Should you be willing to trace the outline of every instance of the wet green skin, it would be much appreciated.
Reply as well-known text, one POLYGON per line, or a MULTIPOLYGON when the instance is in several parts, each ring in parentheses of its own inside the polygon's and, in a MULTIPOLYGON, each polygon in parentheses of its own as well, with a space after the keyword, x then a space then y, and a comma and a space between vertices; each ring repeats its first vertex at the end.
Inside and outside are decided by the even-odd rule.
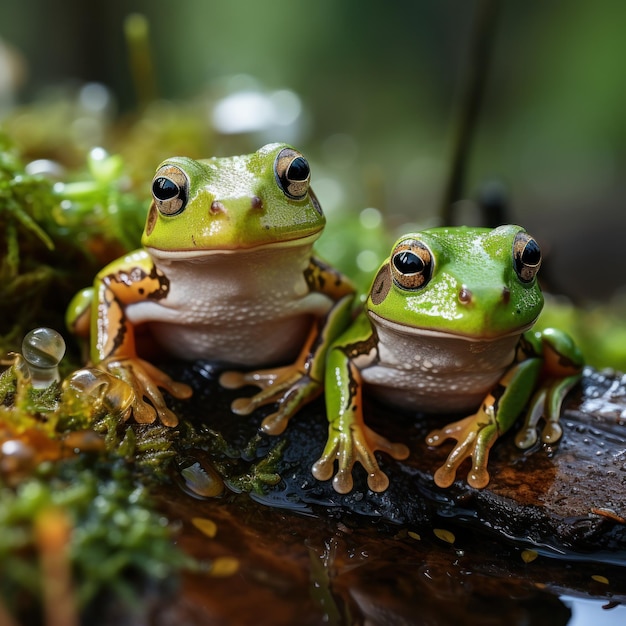
POLYGON ((563 434, 558 423, 563 398, 580 377, 584 359, 568 335, 553 329, 537 332, 529 331, 544 303, 536 277, 541 259, 537 243, 518 226, 508 225, 495 229, 461 228, 435 228, 400 238, 376 275, 361 314, 329 349, 326 374, 326 403, 330 429, 326 446, 312 470, 316 478, 326 481, 333 476, 335 460, 338 465, 332 484, 339 493, 348 493, 353 487, 352 468, 359 461, 368 473, 368 486, 376 492, 388 488, 388 477, 380 470, 374 452, 379 449, 400 460, 409 455, 407 446, 389 441, 364 424, 362 409, 363 388, 392 404, 423 412, 469 412, 467 417, 428 434, 427 443, 436 446, 450 438, 457 441, 445 464, 435 472, 435 481, 441 488, 451 485, 462 462, 470 456, 473 464, 466 480, 479 489, 490 482, 487 470, 488 453, 495 440, 511 426, 526 407, 526 418, 515 443, 525 449, 537 441, 536 426, 542 416, 546 422, 541 435, 544 442, 555 442, 563 434))
POLYGON ((262 429, 273 434, 281 432, 298 408, 321 393, 326 352, 331 341, 347 326, 354 289, 349 280, 314 256, 312 248, 326 221, 310 186, 310 168, 302 155, 285 144, 268 144, 253 154, 197 161, 183 157, 170 158, 159 166, 153 181, 153 197, 142 240, 144 247, 108 265, 97 275, 93 287, 79 294, 70 305, 67 324, 77 332, 90 335, 91 361, 97 367, 125 381, 133 392, 132 413, 137 421, 150 422, 158 417, 164 424, 175 425, 178 419, 166 406, 159 387, 180 398, 188 397, 192 389, 173 380, 138 355, 136 338, 138 327, 148 326, 162 353, 189 359, 204 358, 247 369, 281 364, 279 368, 223 373, 221 383, 231 389, 253 384, 262 390, 251 398, 241 398, 233 403, 233 411, 243 415, 266 403, 278 402, 277 411, 265 419, 262 429))

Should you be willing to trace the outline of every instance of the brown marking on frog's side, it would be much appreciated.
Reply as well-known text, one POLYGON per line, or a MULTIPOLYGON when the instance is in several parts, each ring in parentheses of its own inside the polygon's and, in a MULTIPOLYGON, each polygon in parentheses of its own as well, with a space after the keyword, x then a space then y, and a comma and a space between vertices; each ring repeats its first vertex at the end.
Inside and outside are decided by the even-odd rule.
POLYGON ((153 231, 157 221, 158 217, 158 211, 156 207, 154 200, 150 206, 149 212, 147 218, 145 228, 145 232, 148 237, 153 231))
POLYGON ((128 331, 127 320, 123 308, 120 303, 113 290, 104 282, 104 288, 101 295, 101 305, 98 306, 99 326, 102 324, 102 318, 106 319, 104 326, 109 329, 115 329, 114 333, 104 333, 103 336, 104 341, 99 350, 103 359, 117 352, 124 343, 128 331))
POLYGON ((319 259, 312 257, 303 273, 307 285, 310 291, 315 292, 325 293, 334 300, 337 300, 345 295, 354 291, 351 283, 339 272, 334 268, 319 259))
POLYGON ((352 362, 348 362, 348 376, 349 380, 348 384, 349 394, 346 403, 345 410, 351 410, 355 412, 359 409, 358 404, 354 401, 358 398, 360 386, 360 374, 358 369, 352 362))
POLYGON ((372 350, 377 350, 378 340, 376 329, 372 327, 372 331, 367 339, 347 344, 340 348, 343 353, 351 360, 352 360, 362 355, 370 354, 372 350))
POLYGON ((384 301, 390 290, 392 282, 391 272, 388 263, 387 263, 381 267, 373 282, 370 294, 370 299, 374 305, 379 305, 384 301))
POLYGON ((136 266, 107 275, 102 278, 99 312, 99 317, 105 317, 107 322, 102 325, 108 329, 116 329, 111 335, 105 333, 104 342, 101 349, 104 358, 118 352, 126 342, 129 331, 128 322, 125 313, 125 305, 147 299, 154 300, 160 300, 167 297, 170 287, 170 282, 166 275, 151 264, 149 272, 142 267, 136 266))
POLYGON ((111 291, 120 302, 127 303, 135 302, 146 298, 159 300, 164 298, 168 295, 170 283, 168 278, 153 265, 149 272, 138 266, 132 267, 127 270, 120 271, 104 276, 102 280, 107 289, 111 291))
POLYGON ((544 362, 543 369, 554 376, 565 377, 579 373, 581 369, 580 365, 565 355, 557 351, 556 348, 548 343, 544 343, 544 362))
POLYGON ((154 266, 153 266, 149 275, 150 280, 155 286, 154 290, 149 291, 147 297, 154 300, 160 300, 167 297, 170 289, 170 282, 166 275, 154 266))

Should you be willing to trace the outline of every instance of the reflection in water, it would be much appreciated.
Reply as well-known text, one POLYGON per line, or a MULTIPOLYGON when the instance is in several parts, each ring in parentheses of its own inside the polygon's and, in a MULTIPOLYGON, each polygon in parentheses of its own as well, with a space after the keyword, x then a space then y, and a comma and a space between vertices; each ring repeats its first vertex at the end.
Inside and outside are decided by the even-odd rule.
POLYGON ((572 617, 567 626, 588 626, 592 624, 595 626, 612 626, 620 624, 626 624, 626 605, 621 605, 610 608, 602 608, 608 606, 605 602, 594 600, 590 600, 565 596, 561 596, 561 600, 572 610, 572 617))

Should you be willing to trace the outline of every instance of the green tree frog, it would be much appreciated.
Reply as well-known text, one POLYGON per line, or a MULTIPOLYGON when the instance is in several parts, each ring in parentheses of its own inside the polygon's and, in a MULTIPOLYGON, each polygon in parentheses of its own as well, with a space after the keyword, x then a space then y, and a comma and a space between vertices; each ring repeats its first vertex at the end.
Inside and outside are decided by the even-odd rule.
POLYGON ((251 398, 240 398, 233 403, 233 411, 244 415, 263 404, 278 402, 278 409, 264 420, 263 429, 272 434, 280 433, 298 408, 322 392, 325 354, 330 343, 349 322, 354 289, 349 280, 312 254, 312 245, 322 232, 326 220, 310 185, 310 167, 304 156, 286 144, 270 144, 249 155, 201 160, 182 157, 170 158, 158 167, 152 183, 152 200, 142 238, 143 247, 108 265, 96 275, 93 287, 76 295, 68 310, 68 324, 79 334, 90 335, 91 359, 94 366, 125 381, 133 391, 132 412, 137 422, 152 422, 158 417, 165 425, 177 425, 177 416, 168 408, 159 387, 182 399, 192 394, 188 386, 175 381, 139 355, 139 331, 149 329, 150 337, 167 353, 183 359, 207 358, 231 367, 247 369, 278 365, 275 369, 253 369, 247 373, 225 372, 220 379, 224 386, 234 388, 252 383, 262 389, 251 398))
POLYGON ((335 460, 339 464, 332 484, 339 493, 348 493, 353 487, 352 468, 358 460, 366 470, 370 489, 384 492, 389 482, 373 454, 378 449, 397 459, 407 458, 409 451, 403 443, 392 443, 365 425, 362 410, 362 388, 393 405, 424 412, 471 414, 427 435, 427 443, 435 447, 450 438, 457 442, 444 465, 433 476, 438 487, 450 487, 462 462, 470 456, 473 464, 467 478, 469 485, 482 489, 489 481, 487 466, 489 451, 496 439, 511 427, 524 408, 528 407, 524 423, 515 441, 519 447, 530 448, 537 440, 536 425, 544 417, 543 442, 556 442, 562 434, 558 421, 563 398, 580 378, 583 362, 580 352, 568 335, 553 329, 536 332, 529 330, 542 310, 543 298, 536 276, 541 263, 541 251, 536 241, 518 226, 508 225, 493 229, 471 228, 435 228, 407 235, 398 240, 375 276, 363 309, 352 325, 333 343, 328 353, 326 380, 326 402, 330 433, 324 451, 311 470, 318 480, 331 479, 335 460))

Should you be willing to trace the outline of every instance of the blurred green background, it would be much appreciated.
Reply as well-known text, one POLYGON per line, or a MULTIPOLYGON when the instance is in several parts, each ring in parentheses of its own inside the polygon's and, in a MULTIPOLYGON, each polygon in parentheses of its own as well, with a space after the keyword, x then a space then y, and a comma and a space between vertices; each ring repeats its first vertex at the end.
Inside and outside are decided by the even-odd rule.
MULTIPOLYGON (((202 156, 252 151, 267 141, 288 140, 312 160, 315 188, 332 223, 342 211, 378 207, 393 237, 403 230, 437 223, 448 171, 477 2, 455 0, 405 0, 385 4, 371 0, 271 0, 267 2, 187 0, 177 2, 105 0, 27 0, 3 3, 0 30, 3 54, 0 76, 0 116, 15 116, 15 105, 76 95, 87 82, 106 86, 110 91, 79 92, 85 107, 100 107, 110 118, 126 120, 148 101, 182 103, 194 111, 172 108, 169 132, 149 125, 132 133, 145 143, 150 168, 185 144, 181 138, 198 132, 189 120, 200 114, 208 127, 192 145, 202 156), (126 17, 136 11, 147 18, 153 79, 144 71, 139 81, 133 78, 135 63, 124 28, 126 17), (144 138, 152 132, 158 139, 157 146, 144 138)), ((549 256, 545 276, 551 289, 581 302, 624 297, 626 263, 623 251, 626 144, 626 3, 617 0, 528 2, 501 1, 482 111, 473 142, 465 191, 469 201, 460 204, 458 222, 480 222, 472 201, 487 181, 505 183, 510 199, 508 221, 520 223, 538 237, 549 256)), ((12 122, 22 135, 34 124, 32 117, 12 122)), ((109 137, 82 131, 92 144, 107 144, 109 137)))

